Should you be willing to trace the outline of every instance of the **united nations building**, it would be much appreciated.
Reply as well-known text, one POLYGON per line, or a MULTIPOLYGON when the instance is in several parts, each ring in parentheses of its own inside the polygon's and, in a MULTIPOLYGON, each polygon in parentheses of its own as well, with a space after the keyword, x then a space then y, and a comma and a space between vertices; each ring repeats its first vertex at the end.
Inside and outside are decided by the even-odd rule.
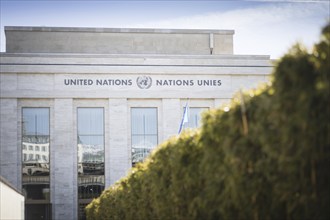
POLYGON ((273 68, 268 55, 235 55, 233 51, 234 30, 162 29, 80 28, 56 27, 29 27, 7 26, 5 30, 6 42, 6 52, 1 53, 1 88, 0 92, 1 110, 0 175, 21 192, 25 199, 24 211, 26 220, 50 219, 56 220, 85 219, 84 207, 104 190, 126 175, 130 168, 145 158, 158 144, 179 133, 185 107, 189 106, 189 115, 182 129, 199 127, 201 111, 220 106, 223 103, 228 102, 239 89, 251 88, 262 82, 266 82, 273 68))

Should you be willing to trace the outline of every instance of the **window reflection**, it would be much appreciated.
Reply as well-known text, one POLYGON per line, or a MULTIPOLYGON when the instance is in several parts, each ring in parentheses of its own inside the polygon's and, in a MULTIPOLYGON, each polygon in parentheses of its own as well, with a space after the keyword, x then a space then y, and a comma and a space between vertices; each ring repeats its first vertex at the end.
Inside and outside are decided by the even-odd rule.
MULTIPOLYGON (((77 146, 78 150, 78 189, 79 207, 82 207, 88 204, 91 199, 98 197, 104 189, 104 113, 103 108, 78 108, 77 112, 78 142, 77 146)), ((79 219, 84 219, 85 217, 84 209, 81 208, 79 212, 79 219)))
POLYGON ((131 132, 132 138, 131 136, 132 142, 132 163, 133 167, 136 163, 143 161, 150 153, 154 147, 158 144, 157 119, 157 108, 131 108, 131 126, 132 130, 131 132))
POLYGON ((79 135, 78 138, 78 174, 91 175, 104 175, 104 147, 102 141, 103 143, 103 136, 85 136, 79 135))
POLYGON ((104 176, 80 176, 78 185, 79 183, 78 191, 79 199, 92 199, 97 197, 101 194, 104 189, 104 176))
POLYGON ((104 140, 103 117, 103 108, 78 108, 78 174, 83 175, 104 175, 104 140))
POLYGON ((49 108, 23 108, 22 111, 22 156, 22 186, 27 202, 34 200, 38 200, 46 202, 50 200, 50 194, 49 161, 49 108), (45 151, 41 152, 40 148, 45 147, 45 151))
POLYGON ((23 108, 23 136, 27 136, 32 135, 36 137, 41 136, 49 136, 49 109, 47 108, 23 108))

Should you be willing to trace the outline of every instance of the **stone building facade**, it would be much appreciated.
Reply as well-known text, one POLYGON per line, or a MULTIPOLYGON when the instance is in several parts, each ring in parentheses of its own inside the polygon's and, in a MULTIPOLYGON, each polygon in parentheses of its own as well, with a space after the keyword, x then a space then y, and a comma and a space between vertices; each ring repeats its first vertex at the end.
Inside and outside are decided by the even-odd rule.
POLYGON ((135 163, 143 160, 157 144, 178 133, 185 106, 189 106, 189 120, 185 127, 195 127, 199 125, 200 112, 207 109, 217 107, 230 100, 235 92, 241 88, 250 88, 267 81, 272 68, 269 56, 263 55, 233 55, 233 30, 140 29, 43 27, 11 27, 5 27, 6 41, 6 52, 1 54, 0 127, 0 174, 25 194, 25 219, 84 219, 83 208, 103 190, 124 176, 135 163))

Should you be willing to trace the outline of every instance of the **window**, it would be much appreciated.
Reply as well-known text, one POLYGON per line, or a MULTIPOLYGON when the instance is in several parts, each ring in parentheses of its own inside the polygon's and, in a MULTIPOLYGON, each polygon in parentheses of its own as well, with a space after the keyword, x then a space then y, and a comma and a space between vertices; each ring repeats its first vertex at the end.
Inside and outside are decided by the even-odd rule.
POLYGON ((46 147, 44 146, 42 146, 42 151, 45 152, 46 151, 46 147))
POLYGON ((132 151, 132 163, 133 167, 136 163, 143 161, 146 156, 148 156, 152 149, 158 144, 157 113, 157 108, 131 108, 131 129, 132 151))
MULTIPOLYGON (((85 206, 94 198, 98 197, 104 189, 104 112, 103 108, 78 108, 77 112, 78 144, 77 142, 78 154, 77 156, 78 160, 78 189, 79 207, 85 206)), ((84 219, 86 214, 82 210, 79 214, 79 219, 84 219)))
POLYGON ((29 159, 31 162, 34 158, 34 155, 33 154, 29 154, 29 159))
MULTIPOLYGON (((40 160, 40 155, 34 152, 40 150, 39 146, 44 145, 49 146, 49 142, 50 138, 49 133, 49 108, 22 108, 22 152, 23 156, 22 171, 22 187, 25 197, 25 218, 28 219, 33 217, 35 219, 49 219, 51 215, 49 207, 50 205, 50 189, 49 166, 49 161, 44 161, 40 160), (29 151, 28 158, 25 153, 24 146, 28 146, 29 151)), ((49 152, 43 154, 49 158, 49 152)))
POLYGON ((25 144, 23 144, 23 150, 26 150, 27 149, 25 144))
MULTIPOLYGON (((188 110, 188 122, 184 124, 183 128, 196 128, 200 126, 201 124, 201 113, 206 110, 208 110, 208 108, 204 107, 190 107, 188 110)), ((183 110, 184 112, 184 109, 183 110)))

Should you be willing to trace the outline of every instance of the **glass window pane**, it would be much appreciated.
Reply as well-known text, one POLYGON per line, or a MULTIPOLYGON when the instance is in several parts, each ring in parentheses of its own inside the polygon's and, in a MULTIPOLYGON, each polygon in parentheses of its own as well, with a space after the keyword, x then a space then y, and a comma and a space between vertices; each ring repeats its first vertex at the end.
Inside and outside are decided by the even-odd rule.
POLYGON ((97 145, 99 146, 93 145, 86 145, 78 144, 78 162, 104 162, 104 146, 102 145, 97 145))
POLYGON ((103 135, 104 130, 103 123, 103 109, 101 108, 78 108, 78 135, 103 135))
POLYGON ((22 155, 23 153, 22 162, 22 187, 26 201, 33 200, 39 200, 50 201, 49 158, 49 108, 22 108, 22 155), (40 151, 41 148, 44 151, 40 151))
POLYGON ((152 109, 147 109, 145 113, 145 119, 144 117, 145 123, 145 134, 157 134, 157 112, 155 108, 150 108, 152 109))
POLYGON ((104 146, 103 113, 103 108, 78 108, 78 163, 81 165, 78 165, 78 173, 81 175, 98 175, 104 173, 104 146))
POLYGON ((132 130, 132 134, 144 134, 144 130, 143 115, 143 108, 132 108, 131 110, 132 130))
POLYGON ((158 144, 158 138, 157 129, 158 125, 157 120, 157 108, 131 108, 131 124, 132 132, 131 136, 132 144, 132 161, 133 165, 138 162, 144 161, 144 158, 148 156, 153 148, 158 144))
POLYGON ((142 135, 136 135, 132 136, 132 147, 135 148, 144 148, 144 141, 145 137, 142 135))
POLYGON ((135 148, 147 148, 151 149, 155 147, 157 144, 157 135, 148 135, 144 136, 140 135, 136 135, 132 136, 132 147, 135 148))
POLYGON ((132 134, 143 134, 141 135, 150 134, 157 134, 157 108, 132 108, 131 111, 132 130, 132 134))
POLYGON ((82 209, 79 213, 79 219, 84 218, 84 213, 83 208, 94 198, 98 197, 104 189, 104 112, 103 108, 77 108, 77 121, 78 135, 77 139, 78 155, 78 189, 79 207, 82 209))
POLYGON ((23 108, 23 135, 49 135, 49 109, 47 108, 23 108))
POLYGON ((103 144, 104 140, 103 135, 87 136, 79 135, 78 138, 78 143, 85 145, 92 145, 99 146, 103 146, 103 144))
POLYGON ((144 148, 132 148, 132 163, 134 164, 140 162, 141 162, 150 154, 151 150, 152 149, 144 148))

